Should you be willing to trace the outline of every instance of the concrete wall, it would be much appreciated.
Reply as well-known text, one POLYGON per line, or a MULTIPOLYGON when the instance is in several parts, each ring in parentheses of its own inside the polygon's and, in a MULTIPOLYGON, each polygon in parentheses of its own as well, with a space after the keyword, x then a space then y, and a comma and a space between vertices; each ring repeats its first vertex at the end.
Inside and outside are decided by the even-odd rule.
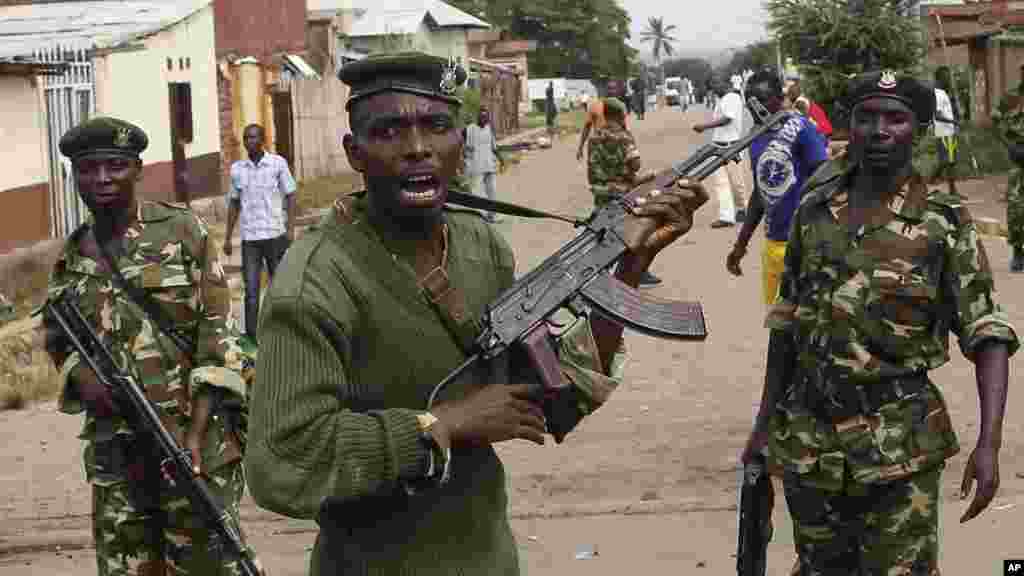
POLYGON ((4 147, 5 168, 0 171, 0 191, 45 182, 49 177, 47 152, 45 108, 41 89, 34 77, 10 76, 0 76, 0 116, 0 140, 4 147))
POLYGON ((48 237, 49 207, 49 175, 45 108, 41 89, 34 77, 0 76, 0 131, 5 167, 0 174, 0 254, 48 237))
POLYGON ((143 197, 174 200, 174 176, 171 163, 172 154, 169 83, 186 82, 191 85, 193 130, 193 140, 184 147, 192 184, 192 196, 196 198, 220 194, 220 127, 218 111, 216 64, 214 53, 214 17, 211 5, 144 41, 143 49, 100 53, 95 59, 96 115, 113 115, 135 123, 149 135, 149 146, 142 156, 146 167, 140 187, 143 197))

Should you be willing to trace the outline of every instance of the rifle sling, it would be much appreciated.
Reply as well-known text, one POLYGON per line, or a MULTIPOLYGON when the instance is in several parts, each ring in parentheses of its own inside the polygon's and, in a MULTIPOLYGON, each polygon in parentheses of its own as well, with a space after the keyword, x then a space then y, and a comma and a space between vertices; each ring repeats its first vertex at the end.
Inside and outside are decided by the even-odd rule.
POLYGON ((159 330, 164 333, 187 358, 192 363, 194 352, 194 342, 183 335, 175 328, 171 319, 163 309, 142 289, 127 280, 106 247, 102 242, 97 241, 101 255, 111 269, 115 283, 131 298, 154 323, 159 330))
POLYGON ((542 218, 560 220, 577 226, 585 224, 586 221, 567 216, 549 213, 531 208, 472 195, 453 191, 448 191, 447 202, 461 206, 527 218, 542 218))

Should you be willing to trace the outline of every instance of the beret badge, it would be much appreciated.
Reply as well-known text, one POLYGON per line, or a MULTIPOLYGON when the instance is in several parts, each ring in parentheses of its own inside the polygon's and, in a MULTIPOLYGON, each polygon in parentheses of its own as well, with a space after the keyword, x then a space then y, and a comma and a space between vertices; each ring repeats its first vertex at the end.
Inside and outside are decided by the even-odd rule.
POLYGON ((126 127, 122 127, 116 131, 114 136, 113 141, 114 146, 121 148, 129 147, 130 143, 131 131, 126 127))
POLYGON ((442 94, 449 96, 455 94, 457 81, 457 65, 454 58, 450 56, 442 74, 441 80, 439 85, 439 89, 442 94))
POLYGON ((885 70, 882 74, 880 79, 878 83, 878 87, 884 89, 888 90, 894 88, 897 84, 895 73, 891 70, 885 70))

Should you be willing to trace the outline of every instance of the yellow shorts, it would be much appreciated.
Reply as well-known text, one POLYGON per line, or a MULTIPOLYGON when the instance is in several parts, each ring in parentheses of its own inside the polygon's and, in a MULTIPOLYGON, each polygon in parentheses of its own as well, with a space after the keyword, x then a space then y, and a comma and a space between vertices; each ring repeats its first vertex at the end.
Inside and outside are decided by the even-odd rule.
POLYGON ((778 294, 781 277, 784 269, 784 259, 786 251, 786 242, 764 239, 762 245, 763 298, 766 306, 773 304, 778 294))

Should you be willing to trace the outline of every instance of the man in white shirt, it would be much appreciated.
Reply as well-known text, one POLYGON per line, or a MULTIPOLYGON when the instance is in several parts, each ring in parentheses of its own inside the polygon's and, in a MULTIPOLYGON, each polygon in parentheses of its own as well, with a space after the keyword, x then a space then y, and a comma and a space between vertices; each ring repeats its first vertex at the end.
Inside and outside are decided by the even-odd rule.
POLYGON ((228 194, 229 208, 224 253, 231 256, 233 250, 231 240, 236 222, 241 219, 242 262, 245 291, 244 307, 245 333, 255 343, 259 308, 260 283, 264 264, 267 270, 268 277, 272 279, 276 268, 294 236, 294 220, 295 212, 293 200, 296 186, 285 158, 264 150, 265 131, 259 124, 251 124, 243 131, 243 142, 249 158, 234 162, 231 167, 231 187, 228 194))
MULTIPOLYGON (((483 195, 492 200, 496 200, 496 175, 498 163, 505 165, 497 149, 495 136, 489 121, 489 109, 481 105, 477 122, 466 127, 464 134, 464 154, 466 175, 471 179, 473 193, 479 196, 483 195)), ((484 218, 493 223, 501 220, 494 212, 488 212, 484 218)))
POLYGON ((938 164, 932 179, 932 183, 938 182, 941 177, 945 176, 951 193, 956 193, 955 170, 957 159, 956 153, 958 145, 956 123, 958 115, 948 91, 952 89, 951 85, 949 69, 943 66, 938 68, 935 73, 935 82, 936 112, 933 127, 933 134, 937 141, 938 164))
MULTIPOLYGON (((712 82, 712 88, 719 97, 715 106, 711 123, 696 124, 693 128, 697 133, 712 129, 711 140, 717 146, 727 146, 741 139, 744 110, 744 104, 738 90, 728 90, 722 78, 714 78, 712 82)), ((708 188, 710 194, 717 194, 720 214, 719 219, 712 223, 713 228, 733 227, 738 221, 742 222, 745 215, 745 180, 742 167, 737 163, 731 161, 708 177, 708 188)))

